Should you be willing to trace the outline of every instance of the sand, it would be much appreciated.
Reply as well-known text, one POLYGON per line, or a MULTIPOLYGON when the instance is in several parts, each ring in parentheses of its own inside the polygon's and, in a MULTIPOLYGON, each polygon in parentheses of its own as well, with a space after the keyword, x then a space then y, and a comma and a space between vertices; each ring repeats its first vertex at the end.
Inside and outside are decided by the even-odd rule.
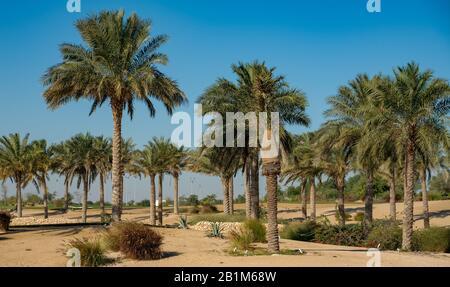
MULTIPOLYGON (((301 249, 307 253, 300 255, 246 256, 233 256, 228 253, 229 243, 226 239, 208 238, 203 231, 160 228, 154 228, 164 236, 164 243, 163 248, 165 255, 163 259, 154 261, 138 261, 125 259, 115 252, 108 255, 117 260, 112 266, 261 266, 349 266, 362 267, 366 265, 369 258, 365 248, 337 246, 287 240, 281 240, 281 249, 301 249)), ((6 234, 0 234, 0 266, 65 266, 67 261, 65 254, 65 243, 74 238, 97 236, 104 227, 96 227, 74 228, 42 228, 38 230, 22 229, 16 229, 6 234)), ((381 266, 450 266, 450 254, 424 253, 409 253, 389 251, 383 252, 381 254, 381 266)), ((433 201, 429 203, 432 215, 431 224, 437 226, 450 226, 450 201, 433 201)), ((125 210, 124 219, 146 222, 148 218, 148 209, 143 209, 125 210)), ((298 204, 280 204, 279 218, 286 218, 299 217, 298 204)), ((382 218, 387 216, 389 208, 388 204, 375 204, 374 209, 375 218, 382 218)), ((329 216, 330 220, 334 220, 334 204, 319 204, 318 209, 318 214, 327 214, 331 212, 329 216)), ((416 221, 414 225, 419 229, 423 223, 420 216, 421 203, 417 202, 415 206, 416 221)), ((79 211, 72 211, 67 214, 52 214, 51 217, 61 217, 74 219, 79 216, 79 211)), ((39 210, 25 210, 25 217, 42 216, 39 210)), ((166 213, 165 223, 175 223, 179 217, 166 213)), ((347 205, 349 211, 357 212, 363 205, 358 203, 347 205)), ((98 210, 89 210, 89 221, 98 220, 98 210)), ((400 212, 402 208, 400 203, 397 207, 400 212)))

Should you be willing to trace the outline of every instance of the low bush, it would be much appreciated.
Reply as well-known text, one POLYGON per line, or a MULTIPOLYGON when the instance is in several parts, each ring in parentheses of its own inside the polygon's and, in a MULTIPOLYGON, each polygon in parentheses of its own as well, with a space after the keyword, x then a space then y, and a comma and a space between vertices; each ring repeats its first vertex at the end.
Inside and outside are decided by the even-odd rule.
POLYGON ((202 214, 217 213, 218 211, 217 207, 213 205, 209 204, 204 204, 200 206, 199 213, 202 214))
POLYGON ((364 219, 364 212, 358 212, 353 216, 353 220, 355 221, 362 222, 364 219))
POLYGON ((344 226, 336 225, 323 224, 318 226, 315 230, 315 235, 314 240, 320 243, 329 244, 339 245, 356 246, 361 246, 365 245, 366 233, 362 224, 348 224, 344 226))
POLYGON ((79 250, 81 262, 81 266, 86 267, 96 267, 104 265, 109 262, 105 255, 106 249, 97 238, 93 239, 84 238, 80 239, 78 238, 70 241, 68 245, 69 248, 74 248, 79 250))
MULTIPOLYGON (((345 215, 345 220, 348 221, 352 219, 352 218, 351 214, 346 212, 345 215)), ((336 221, 339 221, 340 215, 338 211, 336 211, 335 216, 336 221)))
POLYGON ((285 225, 280 234, 281 237, 285 239, 297 240, 302 241, 310 241, 314 240, 315 236, 315 230, 318 226, 315 222, 311 221, 305 221, 303 222, 292 222, 285 225))
POLYGON ((416 251, 441 252, 450 253, 450 228, 440 227, 431 227, 431 228, 419 230, 413 233, 413 249, 416 251))
POLYGON ((252 248, 252 244, 255 240, 254 236, 251 230, 243 227, 239 227, 241 228, 237 228, 230 230, 229 235, 232 247, 237 249, 238 250, 251 250, 252 248))
POLYGON ((106 246, 113 251, 121 251, 126 257, 139 260, 143 260, 160 259, 162 256, 162 252, 161 248, 163 237, 149 227, 139 223, 125 222, 115 224, 105 233, 104 240, 106 246))
POLYGON ((384 224, 374 224, 371 230, 368 235, 367 242, 368 247, 378 248, 382 250, 396 250, 401 247, 402 243, 402 230, 396 223, 392 222, 387 222, 384 224))
POLYGON ((261 221, 254 219, 248 219, 250 220, 246 220, 243 224, 244 229, 249 231, 253 236, 253 242, 258 242, 263 243, 267 242, 266 237, 266 227, 261 221))
POLYGON ((11 216, 9 212, 5 211, 0 211, 0 231, 4 231, 5 232, 9 230, 9 226, 11 221, 11 216))

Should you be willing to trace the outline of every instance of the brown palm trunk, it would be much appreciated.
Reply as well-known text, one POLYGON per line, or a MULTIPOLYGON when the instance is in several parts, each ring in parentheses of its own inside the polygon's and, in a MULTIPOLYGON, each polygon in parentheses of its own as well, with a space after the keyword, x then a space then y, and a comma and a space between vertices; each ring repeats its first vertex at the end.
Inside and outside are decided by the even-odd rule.
POLYGON ((251 205, 251 218, 254 219, 258 219, 260 215, 259 196, 259 159, 257 153, 256 155, 252 155, 251 160, 251 166, 250 183, 251 205))
POLYGON ((391 220, 395 221, 396 219, 396 187, 395 182, 396 184, 395 173, 395 168, 393 168, 391 172, 391 174, 389 182, 390 206, 390 216, 391 220))
POLYGON ((89 186, 87 175, 84 175, 83 178, 83 188, 82 207, 82 222, 85 223, 87 222, 87 213, 88 205, 87 207, 88 191, 88 184, 89 186))
POLYGON ((344 196, 344 190, 345 178, 343 177, 339 177, 336 179, 337 193, 337 199, 336 199, 338 210, 338 217, 339 225, 344 226, 346 220, 345 215, 344 196))
POLYGON ((245 201, 246 217, 249 218, 251 217, 251 200, 250 187, 250 183, 249 174, 250 176, 249 168, 250 168, 249 164, 246 164, 246 167, 244 171, 244 185, 245 201))
POLYGON ((315 180, 313 176, 311 179, 310 177, 310 197, 311 213, 310 217, 314 222, 316 219, 316 199, 315 184, 315 180))
POLYGON ((64 203, 64 210, 67 212, 69 204, 69 181, 67 178, 65 182, 65 186, 64 203))
POLYGON ((176 173, 173 175, 174 181, 174 214, 178 215, 179 213, 179 175, 180 174, 176 173))
POLYGON ((44 191, 43 195, 44 211, 44 218, 47 219, 48 217, 48 189, 45 178, 44 178, 42 183, 43 187, 43 191, 44 191))
POLYGON ((230 188, 229 190, 229 185, 230 183, 228 178, 222 177, 221 176, 221 180, 223 192, 223 211, 225 214, 229 214, 230 209, 230 205, 229 198, 230 200, 229 194, 230 188))
POLYGON ((301 187, 300 197, 301 203, 301 210, 302 216, 306 221, 307 217, 307 199, 306 188, 307 182, 305 178, 302 182, 301 187))
POLYGON ((421 186, 422 196, 423 212, 424 224, 424 228, 429 228, 430 226, 429 210, 428 201, 427 190, 426 175, 426 171, 423 167, 423 169, 420 169, 420 176, 421 186))
POLYGON ((372 171, 367 171, 367 178, 365 195, 364 200, 365 205, 364 216, 364 225, 367 226, 371 225, 373 220, 373 175, 372 171))
POLYGON ((122 138, 121 133, 122 109, 122 105, 116 101, 111 103, 112 110, 114 127, 113 131, 112 146, 112 221, 120 221, 122 212, 122 196, 121 192, 122 178, 122 162, 121 158, 122 156, 121 152, 122 138))
POLYGON ((280 172, 280 165, 279 161, 275 160, 276 161, 266 161, 265 164, 263 160, 263 174, 266 178, 267 205, 267 217, 268 223, 267 232, 268 248, 269 252, 278 253, 280 249, 279 246, 279 236, 278 232, 277 211, 277 200, 278 176, 280 172))
POLYGON ((150 224, 152 225, 156 225, 156 192, 155 179, 155 175, 151 175, 150 178, 150 220, 150 224))
POLYGON ((22 201, 21 182, 17 180, 16 181, 16 191, 17 211, 17 217, 22 217, 22 201))
POLYGON ((163 175, 161 172, 158 177, 158 217, 158 224, 161 225, 163 224, 163 175))
POLYGON ((101 214, 102 218, 105 214, 105 202, 104 198, 105 194, 104 187, 104 177, 102 173, 100 173, 100 196, 99 200, 100 204, 101 214))
POLYGON ((406 188, 404 192, 404 209, 402 243, 402 248, 408 251, 412 249, 413 223, 414 223, 413 211, 414 197, 415 166, 414 160, 415 152, 414 141, 410 138, 407 143, 406 166, 406 188))
POLYGON ((229 214, 233 214, 234 212, 234 181, 232 176, 229 180, 229 190, 228 194, 229 198, 229 214))

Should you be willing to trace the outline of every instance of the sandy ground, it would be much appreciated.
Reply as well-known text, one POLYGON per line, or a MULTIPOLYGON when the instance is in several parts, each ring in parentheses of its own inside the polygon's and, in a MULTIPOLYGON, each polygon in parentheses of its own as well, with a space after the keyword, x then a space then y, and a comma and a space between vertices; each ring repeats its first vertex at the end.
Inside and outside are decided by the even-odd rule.
MULTIPOLYGON (((117 259, 113 266, 263 266, 365 266, 369 258, 365 248, 345 247, 287 240, 281 240, 281 249, 296 249, 300 248, 307 252, 302 255, 246 256, 231 256, 225 251, 230 247, 227 239, 220 239, 208 238, 203 231, 156 228, 164 237, 164 243, 163 248, 165 255, 163 259, 154 261, 136 261, 120 258, 119 254, 109 254, 117 259)), ((70 240, 76 237, 92 237, 100 233, 103 227, 71 228, 52 228, 48 227, 37 230, 23 229, 15 229, 7 234, 0 234, 0 266, 65 266, 67 259, 65 255, 65 244, 70 240)), ((381 266, 450 266, 450 254, 401 253, 388 251, 381 253, 381 266)), ((429 206, 432 215, 431 224, 437 226, 450 226, 450 201, 432 201, 429 206)), ((299 217, 298 204, 280 204, 279 218, 285 218, 299 217)), ((147 209, 125 210, 124 219, 146 222, 148 220, 147 209)), ((319 204, 318 209, 318 214, 328 214, 330 219, 334 221, 334 204, 319 204)), ((375 204, 374 209, 375 218, 384 218, 388 213, 389 208, 388 204, 375 204)), ((416 220, 415 224, 418 228, 422 226, 421 213, 421 203, 417 202, 415 206, 416 220)), ((67 214, 52 214, 51 217, 79 218, 79 211, 72 211, 67 214)), ((347 204, 348 212, 357 212, 362 208, 362 204, 347 204)), ((98 210, 89 210, 89 221, 98 221, 98 210)), ((167 224, 175 223, 178 219, 175 215, 167 214, 164 219, 167 224)), ((25 216, 42 216, 42 212, 38 210, 25 210, 25 216)), ((397 208, 400 212, 403 208, 399 203, 397 208)), ((243 208, 238 204, 236 208, 243 208)))

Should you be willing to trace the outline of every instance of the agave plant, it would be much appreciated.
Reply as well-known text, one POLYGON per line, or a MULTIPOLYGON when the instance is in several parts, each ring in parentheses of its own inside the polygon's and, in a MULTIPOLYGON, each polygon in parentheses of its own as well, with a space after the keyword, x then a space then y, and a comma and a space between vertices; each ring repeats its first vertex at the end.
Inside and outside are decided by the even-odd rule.
POLYGON ((187 229, 189 228, 186 214, 185 216, 180 216, 179 218, 178 227, 182 229, 187 229))
POLYGON ((224 238, 223 233, 223 227, 220 222, 212 222, 211 225, 211 229, 209 235, 208 233, 208 237, 221 238, 223 239, 224 238))

